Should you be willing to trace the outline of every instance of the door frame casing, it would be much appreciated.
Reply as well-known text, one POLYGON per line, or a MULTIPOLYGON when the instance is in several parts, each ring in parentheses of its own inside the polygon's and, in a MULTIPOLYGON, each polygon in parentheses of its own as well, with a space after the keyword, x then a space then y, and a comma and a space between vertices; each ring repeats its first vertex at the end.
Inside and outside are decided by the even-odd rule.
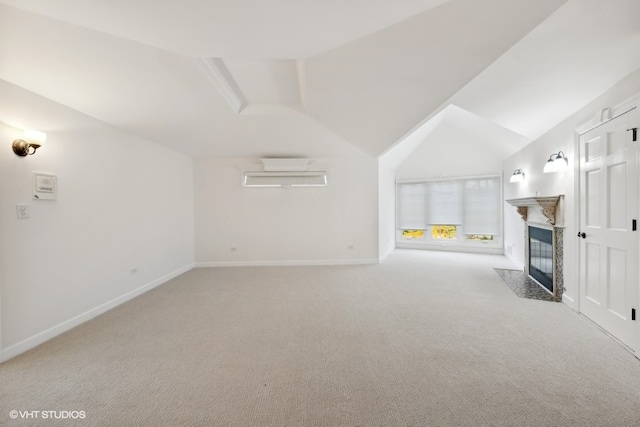
MULTIPOLYGON (((580 190, 580 173, 581 175, 580 162, 581 153, 580 144, 581 136, 590 131, 622 115, 635 110, 640 120, 640 94, 636 94, 625 101, 613 107, 602 108, 589 120, 576 127, 574 131, 574 157, 573 161, 574 173, 574 202, 575 204, 574 215, 575 224, 580 225, 582 205, 582 200, 580 190)), ((573 302, 574 309, 582 315, 580 304, 582 293, 582 285, 580 282, 580 271, 581 267, 580 258, 580 239, 573 239, 573 248, 574 252, 577 256, 575 257, 574 274, 578 281, 577 286, 577 293, 573 302)), ((627 346, 637 357, 640 356, 640 318, 636 320, 639 325, 636 325, 635 340, 635 345, 631 348, 627 346)), ((639 181, 637 197, 637 205, 640 206, 640 183, 639 181)), ((640 251, 639 249, 637 261, 640 266, 640 251)), ((637 284, 639 290, 638 294, 640 295, 640 279, 637 284)), ((638 311, 640 311, 640 301, 637 301, 638 311)), ((615 337, 607 332, 607 334, 619 342, 615 337)), ((635 159, 636 162, 640 162, 640 159, 635 159)), ((640 212, 637 213, 640 220, 640 212)))

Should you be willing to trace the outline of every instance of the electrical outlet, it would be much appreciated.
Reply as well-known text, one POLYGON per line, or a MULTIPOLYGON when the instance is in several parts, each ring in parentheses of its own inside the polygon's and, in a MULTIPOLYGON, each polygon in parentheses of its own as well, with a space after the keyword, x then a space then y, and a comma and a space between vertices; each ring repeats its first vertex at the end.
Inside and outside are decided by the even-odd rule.
POLYGON ((19 204, 17 206, 16 204, 17 212, 17 218, 20 219, 28 219, 29 217, 29 205, 19 204))

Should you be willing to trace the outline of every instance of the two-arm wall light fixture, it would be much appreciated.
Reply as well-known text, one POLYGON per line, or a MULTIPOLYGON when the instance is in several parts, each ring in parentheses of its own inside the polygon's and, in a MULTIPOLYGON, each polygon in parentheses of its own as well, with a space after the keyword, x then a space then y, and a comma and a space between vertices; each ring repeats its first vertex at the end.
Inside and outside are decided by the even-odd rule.
POLYGON ((524 171, 521 169, 516 169, 513 173, 511 177, 510 176, 510 181, 511 183, 520 182, 524 181, 525 175, 524 171))
POLYGON ((12 147, 15 154, 21 156, 33 155, 36 151, 39 148, 43 145, 46 139, 46 133, 35 130, 25 130, 22 137, 13 141, 12 147))
POLYGON ((552 173, 560 171, 568 166, 568 159, 562 151, 558 151, 560 152, 552 154, 545 165, 543 169, 543 173, 552 173))

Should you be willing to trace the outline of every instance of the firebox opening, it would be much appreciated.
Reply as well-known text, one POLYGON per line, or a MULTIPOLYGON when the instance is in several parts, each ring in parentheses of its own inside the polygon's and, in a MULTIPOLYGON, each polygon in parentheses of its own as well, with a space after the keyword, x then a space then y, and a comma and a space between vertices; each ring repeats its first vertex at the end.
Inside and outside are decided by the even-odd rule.
POLYGON ((553 234, 551 230, 529 226, 529 275, 550 292, 553 293, 553 234))

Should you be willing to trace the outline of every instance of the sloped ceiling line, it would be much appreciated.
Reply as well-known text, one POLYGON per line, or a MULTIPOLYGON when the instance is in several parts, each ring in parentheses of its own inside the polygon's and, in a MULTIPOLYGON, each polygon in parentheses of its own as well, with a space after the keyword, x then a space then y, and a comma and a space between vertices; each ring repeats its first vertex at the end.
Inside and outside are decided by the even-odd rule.
POLYGON ((225 65, 222 59, 218 58, 197 58, 196 60, 201 68, 235 113, 239 114, 247 107, 248 103, 242 92, 225 65))
MULTIPOLYGON (((292 84, 297 88, 297 104, 285 104, 276 102, 272 103, 262 103, 251 102, 245 94, 233 73, 225 63, 224 59, 220 58, 198 58, 196 60, 200 67, 236 114, 241 115, 271 115, 304 113, 306 101, 306 92, 305 65, 304 60, 296 60, 292 62, 295 67, 295 82, 280 82, 292 84)), ((267 63, 268 59, 263 62, 267 63)))

